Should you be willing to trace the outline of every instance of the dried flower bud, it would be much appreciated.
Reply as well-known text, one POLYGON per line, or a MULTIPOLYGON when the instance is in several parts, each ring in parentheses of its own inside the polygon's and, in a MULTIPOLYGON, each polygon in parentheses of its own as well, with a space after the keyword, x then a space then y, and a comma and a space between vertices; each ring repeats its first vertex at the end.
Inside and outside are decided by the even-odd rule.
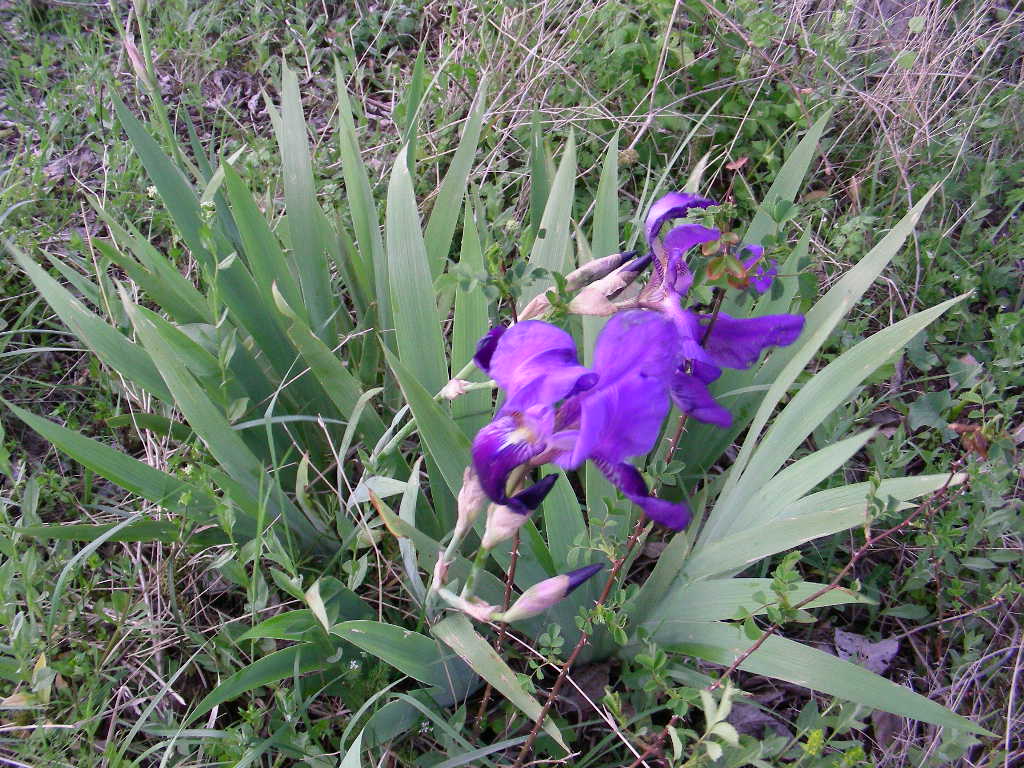
POLYGON ((636 149, 629 148, 625 148, 618 153, 619 164, 624 167, 629 167, 635 164, 639 159, 639 154, 636 149))
POLYGON ((147 69, 141 54, 135 44, 133 38, 129 37, 124 40, 124 48, 133 69, 137 77, 145 83, 149 82, 147 69))
MULTIPOLYGON (((590 261, 568 274, 565 279, 565 287, 567 291, 574 291, 588 285, 597 285, 594 281, 606 278, 617 271, 626 269, 630 260, 634 259, 636 252, 631 251, 613 254, 590 261)), ((518 315, 518 322, 534 319, 543 315, 550 309, 550 302, 546 291, 532 298, 518 315)), ((581 314, 613 314, 616 308, 607 311, 603 307, 601 311, 587 311, 569 310, 581 314)))
POLYGON ((506 612, 493 614, 490 618, 507 622, 516 621, 534 617, 546 611, 557 603, 604 567, 600 564, 594 564, 540 582, 527 589, 513 605, 506 612))
POLYGON ((449 564, 444 557, 444 551, 440 550, 433 571, 431 586, 431 591, 439 591, 447 580, 447 575, 449 564))
MULTIPOLYGON (((568 308, 571 313, 584 315, 609 316, 623 308, 613 303, 610 299, 620 294, 634 282, 643 269, 651 261, 648 255, 621 265, 609 274, 583 288, 569 304, 568 308)), ((614 255, 631 257, 635 252, 614 255)))
POLYGON ((546 292, 534 297, 523 309, 518 315, 518 321, 521 322, 527 320, 534 319, 543 315, 550 309, 550 302, 547 297, 546 292))
POLYGON ((572 291, 589 284, 596 280, 607 276, 621 267, 636 256, 637 251, 630 251, 613 254, 592 260, 584 264, 566 276, 566 289, 572 291))

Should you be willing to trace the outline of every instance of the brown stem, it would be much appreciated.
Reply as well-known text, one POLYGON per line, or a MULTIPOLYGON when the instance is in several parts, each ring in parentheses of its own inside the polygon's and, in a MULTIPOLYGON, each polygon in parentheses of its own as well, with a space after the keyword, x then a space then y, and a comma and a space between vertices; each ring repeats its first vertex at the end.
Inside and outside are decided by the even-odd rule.
POLYGON ((720 287, 715 287, 714 292, 713 304, 709 322, 700 341, 700 346, 703 347, 707 341, 714 326, 718 318, 725 295, 724 289, 720 287))
MULTIPOLYGON (((796 610, 804 607, 831 591, 839 587, 839 583, 865 554, 881 541, 896 533, 922 514, 930 513, 936 501, 945 497, 956 472, 955 466, 943 486, 934 493, 929 499, 896 525, 876 535, 868 537, 863 545, 854 552, 850 560, 830 583, 792 606, 796 610)), ((780 628, 779 624, 774 623, 767 627, 756 641, 736 658, 732 664, 707 688, 710 692, 721 687, 730 676, 780 628)), ((628 768, 636 768, 646 759, 660 750, 671 728, 679 722, 678 716, 674 714, 655 740, 628 768)))
MULTIPOLYGON (((513 535, 509 566, 506 575, 502 611, 507 611, 511 602, 511 597, 519 552, 520 534, 518 529, 513 535)), ((493 690, 491 684, 487 682, 477 713, 476 719, 473 726, 473 736, 479 736, 493 690)), ((500 655, 507 632, 507 624, 503 622, 500 626, 498 634, 494 647, 495 652, 500 655)))
MULTIPOLYGON (((589 634, 584 630, 569 656, 560 668, 558 675, 536 720, 514 763, 512 768, 521 768, 531 752, 543 722, 547 716, 571 667, 589 639, 589 634)), ((640 538, 646 525, 646 518, 642 512, 627 542, 624 553, 615 561, 595 606, 602 606, 607 600, 621 570, 627 561, 640 538)))

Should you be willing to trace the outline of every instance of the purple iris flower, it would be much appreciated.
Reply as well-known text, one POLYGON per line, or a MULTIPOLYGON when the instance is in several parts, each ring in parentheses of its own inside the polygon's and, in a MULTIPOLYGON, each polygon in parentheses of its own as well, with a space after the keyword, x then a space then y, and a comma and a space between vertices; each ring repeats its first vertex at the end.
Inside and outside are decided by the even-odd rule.
POLYGON ((474 466, 484 490, 494 502, 517 510, 506 489, 509 475, 519 465, 537 466, 549 462, 574 470, 589 458, 632 501, 641 507, 652 520, 680 531, 691 519, 687 506, 652 497, 639 471, 625 460, 651 451, 669 409, 669 383, 684 359, 673 322, 659 313, 635 310, 615 314, 606 325, 595 344, 593 371, 579 364, 571 335, 543 321, 524 321, 507 330, 495 328, 480 341, 475 361, 506 392, 506 399, 493 421, 477 433, 472 450, 474 466))
MULTIPOLYGON (((671 377, 671 397, 680 410, 698 420, 725 428, 732 424, 732 415, 713 398, 707 386, 720 376, 723 368, 747 369, 755 363, 766 348, 792 344, 803 331, 804 318, 799 315, 782 314, 743 319, 720 313, 715 318, 683 308, 681 300, 693 283, 693 275, 686 261, 686 253, 697 245, 718 240, 721 236, 720 231, 690 222, 674 227, 660 240, 661 231, 668 221, 685 217, 693 207, 705 208, 714 204, 711 200, 673 191, 655 202, 647 217, 645 231, 648 243, 654 256, 655 275, 641 294, 641 305, 662 312, 672 320, 683 359, 671 377)), ((777 267, 773 261, 767 270, 762 265, 751 279, 755 289, 762 293, 768 289, 777 273, 777 267)), ((741 249, 751 254, 744 262, 744 268, 751 269, 763 259, 763 247, 745 244, 741 249)))
POLYGON ((778 274, 778 265, 775 259, 770 261, 767 270, 762 260, 764 252, 763 246, 747 244, 740 249, 751 253, 749 257, 743 260, 744 269, 748 271, 748 278, 750 283, 759 294, 763 294, 769 290, 774 279, 778 274), (750 275, 750 270, 756 266, 757 270, 750 275))

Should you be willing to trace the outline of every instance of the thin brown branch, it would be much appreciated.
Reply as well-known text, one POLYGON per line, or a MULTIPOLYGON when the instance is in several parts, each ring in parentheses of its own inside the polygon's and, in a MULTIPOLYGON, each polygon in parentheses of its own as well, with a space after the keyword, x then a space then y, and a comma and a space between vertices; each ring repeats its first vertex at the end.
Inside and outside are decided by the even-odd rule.
MULTIPOLYGON (((560 668, 558 675, 536 720, 514 763, 512 768, 521 768, 530 754, 544 720, 548 715, 554 703, 572 665, 589 640, 589 633, 584 630, 569 656, 560 668)), ((624 553, 615 561, 595 606, 603 606, 610 595, 619 574, 639 540, 646 525, 646 517, 641 513, 627 542, 624 553)))
MULTIPOLYGON (((517 529, 513 536, 509 565, 506 575, 502 611, 507 611, 511 603, 511 597, 519 552, 520 533, 517 529)), ((493 690, 490 683, 486 684, 473 726, 473 736, 479 736, 493 690)), ((500 655, 503 647, 507 632, 507 624, 503 622, 500 626, 494 648, 495 652, 500 655)))

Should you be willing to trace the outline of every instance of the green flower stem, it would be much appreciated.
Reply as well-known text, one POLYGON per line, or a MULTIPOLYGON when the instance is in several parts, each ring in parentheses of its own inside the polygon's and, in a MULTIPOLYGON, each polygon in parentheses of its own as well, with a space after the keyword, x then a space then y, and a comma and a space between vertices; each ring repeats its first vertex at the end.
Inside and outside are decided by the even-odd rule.
MULTIPOLYGON (((444 563, 452 563, 459 549, 467 534, 472 530, 472 525, 468 525, 461 531, 457 529, 454 532, 444 551, 439 555, 444 563)), ((439 591, 443 591, 443 588, 436 588, 432 577, 430 586, 424 600, 425 608, 428 616, 432 615, 439 591)))
POLYGON ((460 596, 463 599, 467 600, 473 596, 477 580, 480 573, 483 569, 490 551, 490 550, 481 546, 477 551, 470 571, 460 596))

